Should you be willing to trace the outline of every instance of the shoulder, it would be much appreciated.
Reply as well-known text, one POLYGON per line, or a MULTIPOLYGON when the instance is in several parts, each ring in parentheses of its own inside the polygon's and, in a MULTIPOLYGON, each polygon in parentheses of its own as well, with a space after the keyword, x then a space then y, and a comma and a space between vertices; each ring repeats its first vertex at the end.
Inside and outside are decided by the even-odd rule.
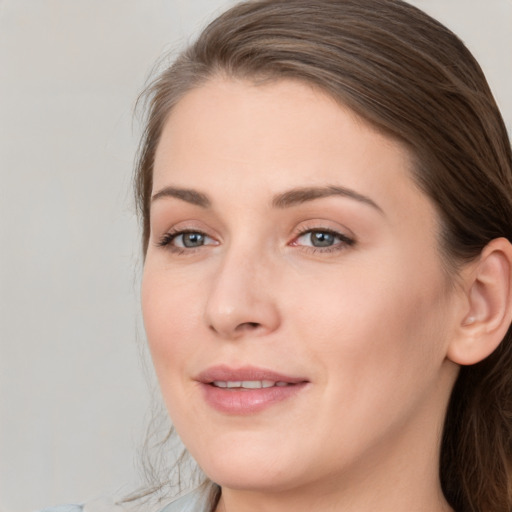
MULTIPOLYGON (((80 505, 63 505, 41 509, 37 512, 130 512, 141 511, 141 507, 125 507, 118 505, 114 500, 96 500, 80 505)), ((174 500, 158 512, 211 512, 208 503, 207 494, 198 490, 194 490, 174 500)), ((148 510, 156 510, 152 507, 148 507, 148 510)))
POLYGON ((196 490, 185 495, 175 500, 162 509, 160 512, 209 512, 208 501, 205 494, 196 490))
POLYGON ((123 508, 117 504, 115 500, 110 498, 101 498, 88 501, 84 504, 61 505, 42 509, 37 512, 126 512, 123 508))
POLYGON ((81 505, 61 505, 59 506, 45 508, 39 511, 40 512, 83 512, 83 506, 81 505))

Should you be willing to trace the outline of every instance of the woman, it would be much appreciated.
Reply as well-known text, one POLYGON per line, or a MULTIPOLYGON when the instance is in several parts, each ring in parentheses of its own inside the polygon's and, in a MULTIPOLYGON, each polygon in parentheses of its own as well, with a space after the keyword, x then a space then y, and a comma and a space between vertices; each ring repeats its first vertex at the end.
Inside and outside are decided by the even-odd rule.
POLYGON ((401 0, 265 0, 242 3, 218 18, 149 88, 149 114, 137 169, 137 194, 143 225, 144 266, 142 304, 147 337, 165 404, 178 434, 208 478, 206 485, 163 510, 230 511, 499 511, 512 511, 511 464, 511 375, 512 155, 506 129, 480 68, 463 44, 443 26, 401 0))

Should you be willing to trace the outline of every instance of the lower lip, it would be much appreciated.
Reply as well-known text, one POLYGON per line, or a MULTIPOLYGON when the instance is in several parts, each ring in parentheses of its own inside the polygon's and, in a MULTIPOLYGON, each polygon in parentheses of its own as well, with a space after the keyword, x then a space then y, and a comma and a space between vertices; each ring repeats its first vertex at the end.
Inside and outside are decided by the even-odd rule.
POLYGON ((202 384, 202 389, 206 402, 215 409, 221 412, 230 414, 243 415, 253 414, 261 411, 275 404, 286 400, 294 396, 306 387, 307 383, 305 382, 284 386, 275 386, 267 388, 248 389, 238 388, 222 388, 214 386, 210 384, 202 384))

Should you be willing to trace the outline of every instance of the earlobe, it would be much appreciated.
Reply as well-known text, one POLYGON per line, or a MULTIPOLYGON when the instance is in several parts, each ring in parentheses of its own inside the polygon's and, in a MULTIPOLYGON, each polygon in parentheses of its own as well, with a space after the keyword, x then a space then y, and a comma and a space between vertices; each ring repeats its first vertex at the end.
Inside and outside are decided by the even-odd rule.
POLYGON ((465 277, 466 302, 467 306, 456 330, 456 334, 450 342, 447 354, 448 359, 460 365, 470 365, 475 364, 489 356, 499 345, 503 339, 512 321, 512 245, 506 238, 499 238, 491 241, 483 250, 478 260, 474 263, 470 264, 470 268, 465 277))

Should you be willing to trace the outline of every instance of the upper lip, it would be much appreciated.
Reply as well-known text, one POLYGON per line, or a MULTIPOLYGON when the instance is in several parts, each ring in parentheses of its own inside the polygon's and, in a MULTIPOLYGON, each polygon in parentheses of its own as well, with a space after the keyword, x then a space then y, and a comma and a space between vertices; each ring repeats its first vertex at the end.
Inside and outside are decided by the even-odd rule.
POLYGON ((291 384, 307 382, 307 378, 291 376, 270 370, 251 366, 246 366, 238 368, 233 368, 226 365, 218 365, 206 369, 198 374, 194 379, 198 381, 207 384, 217 381, 264 381, 285 382, 291 384))

